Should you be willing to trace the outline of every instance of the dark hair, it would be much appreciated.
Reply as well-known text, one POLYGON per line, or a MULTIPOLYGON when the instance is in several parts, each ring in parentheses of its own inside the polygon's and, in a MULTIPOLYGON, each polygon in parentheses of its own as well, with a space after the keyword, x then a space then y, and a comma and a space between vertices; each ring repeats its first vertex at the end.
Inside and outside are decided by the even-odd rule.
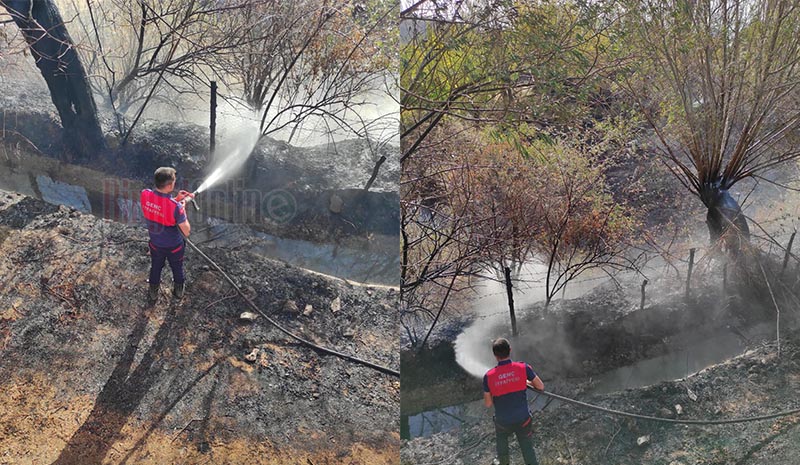
POLYGON ((155 171, 154 176, 155 187, 158 189, 162 189, 172 182, 176 180, 176 169, 169 167, 160 167, 155 171))
POLYGON ((492 345, 492 349, 495 356, 501 358, 505 358, 509 357, 511 349, 510 345, 508 340, 504 338, 499 338, 494 340, 492 345))

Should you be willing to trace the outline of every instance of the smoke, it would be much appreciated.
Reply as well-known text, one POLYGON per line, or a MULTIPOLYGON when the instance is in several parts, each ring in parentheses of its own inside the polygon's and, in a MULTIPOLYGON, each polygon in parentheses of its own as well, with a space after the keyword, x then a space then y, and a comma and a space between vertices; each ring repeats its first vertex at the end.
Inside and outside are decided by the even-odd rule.
POLYGON ((259 139, 259 133, 257 129, 253 128, 249 128, 236 133, 230 137, 219 147, 215 151, 213 163, 214 167, 209 175, 195 191, 197 193, 203 192, 220 181, 228 179, 235 175, 243 166, 252 153, 259 139))
MULTIPOLYGON (((372 141, 384 141, 391 145, 399 146, 399 115, 398 92, 393 84, 386 84, 388 91, 376 78, 373 87, 353 97, 353 102, 345 106, 335 104, 325 108, 325 113, 336 114, 348 127, 343 127, 327 115, 308 114, 299 125, 289 124, 284 128, 269 133, 268 137, 285 142, 296 147, 310 147, 357 138, 356 131, 362 135, 367 135, 372 141)), ((182 121, 208 128, 209 118, 209 96, 187 93, 180 95, 170 95, 166 101, 150 102, 144 114, 146 118, 158 121, 182 121)), ((218 98, 217 103, 217 133, 237 130, 240 126, 256 127, 260 125, 263 113, 254 111, 239 100, 218 98)), ((271 126, 275 127, 283 126, 293 115, 287 114, 271 126)), ((266 120, 270 121, 283 107, 279 105, 267 114, 266 120)), ((385 80, 390 82, 394 75, 390 73, 386 73, 385 80)))
MULTIPOLYGON (((546 297, 545 284, 547 266, 537 260, 531 260, 523 265, 514 283, 514 305, 521 336, 513 339, 505 283, 500 281, 486 280, 478 286, 479 295, 472 303, 472 309, 476 317, 475 322, 468 327, 456 338, 455 349, 456 361, 462 368, 473 376, 480 377, 490 368, 496 364, 491 348, 491 342, 498 337, 508 338, 512 344, 512 358, 528 361, 535 365, 536 344, 542 342, 543 336, 547 336, 548 352, 554 351, 564 357, 571 357, 572 349, 567 341, 568 335, 558 326, 548 327, 547 334, 541 334, 542 328, 534 326, 531 319, 524 317, 530 308, 543 303, 546 297)), ((599 271, 586 273, 567 286, 564 293, 559 293, 559 298, 573 299, 583 296, 607 279, 606 275, 599 271)))

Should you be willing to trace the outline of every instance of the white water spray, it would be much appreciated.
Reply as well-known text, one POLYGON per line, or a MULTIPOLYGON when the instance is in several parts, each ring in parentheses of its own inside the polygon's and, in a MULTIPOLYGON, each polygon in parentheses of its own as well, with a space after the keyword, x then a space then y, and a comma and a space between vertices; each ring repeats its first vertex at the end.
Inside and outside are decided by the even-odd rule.
MULTIPOLYGON (((510 337, 511 328, 505 283, 485 280, 479 287, 479 296, 471 303, 476 315, 476 320, 459 334, 454 342, 456 362, 466 371, 472 375, 479 378, 496 363, 491 350, 491 342, 498 337, 510 337)), ((548 267, 539 260, 530 260, 524 264, 518 277, 519 281, 514 283, 514 299, 517 316, 520 321, 524 309, 545 300, 545 281, 548 267)), ((584 295, 603 281, 598 280, 606 277, 599 272, 587 272, 585 276, 577 279, 568 286, 565 295, 558 294, 558 298, 576 298, 584 295)), ((526 334, 524 338, 529 339, 531 334, 526 334)), ((564 351, 569 346, 564 345, 564 351)))
POLYGON ((210 174, 196 190, 195 195, 208 189, 216 183, 233 175, 242 167, 249 157, 256 145, 259 139, 259 131, 252 129, 241 132, 228 139, 223 146, 217 149, 214 162, 215 167, 210 174))

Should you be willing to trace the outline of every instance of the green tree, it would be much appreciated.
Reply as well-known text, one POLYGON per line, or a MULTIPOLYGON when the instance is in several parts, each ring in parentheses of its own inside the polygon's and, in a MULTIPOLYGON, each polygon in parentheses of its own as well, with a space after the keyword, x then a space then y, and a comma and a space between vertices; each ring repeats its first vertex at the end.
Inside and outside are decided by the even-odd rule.
POLYGON ((557 121, 569 121, 586 108, 580 103, 599 87, 602 77, 617 65, 604 59, 613 56, 604 52, 615 44, 610 35, 619 13, 603 4, 588 5, 582 2, 514 2, 503 0, 476 2, 436 2, 431 0, 416 3, 401 13, 401 131, 404 161, 416 151, 435 127, 447 117, 471 122, 525 124, 535 128, 545 128, 557 121))

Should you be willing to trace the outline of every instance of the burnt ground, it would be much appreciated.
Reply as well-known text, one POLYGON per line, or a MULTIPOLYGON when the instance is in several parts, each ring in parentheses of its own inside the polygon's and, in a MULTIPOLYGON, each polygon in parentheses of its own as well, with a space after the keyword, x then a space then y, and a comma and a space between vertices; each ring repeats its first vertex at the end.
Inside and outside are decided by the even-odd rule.
MULTIPOLYGON (((547 312, 541 302, 517 309, 518 337, 511 337, 507 315, 492 318, 471 316, 449 321, 440 329, 441 335, 423 351, 403 350, 401 354, 401 368, 403 381, 402 412, 412 414, 445 406, 474 401, 481 398, 481 381, 468 373, 456 363, 454 340, 464 330, 465 340, 483 346, 496 337, 510 337, 516 359, 530 361, 549 385, 591 388, 593 379, 615 369, 676 352, 691 350, 703 339, 712 338, 722 330, 752 343, 757 338, 752 329, 774 326, 774 307, 757 282, 735 288, 733 279, 742 280, 742 276, 731 274, 730 289, 726 292, 721 289, 716 268, 698 278, 689 298, 680 287, 657 288, 642 309, 637 298, 609 283, 598 286, 581 297, 554 301, 547 312)), ((467 357, 480 361, 487 367, 495 363, 490 351, 467 348, 467 357)), ((776 272, 774 286, 780 283, 790 289, 800 277, 790 272, 778 277, 776 272)), ((784 327, 796 324, 796 313, 785 312, 781 319, 784 327)), ((790 295, 776 292, 786 310, 793 307, 790 295)), ((762 260, 769 271, 777 265, 773 262, 762 260)))
MULTIPOLYGON (((540 464, 604 464, 627 465, 641 464, 664 465, 712 464, 717 465, 796 464, 800 441, 800 415, 771 420, 722 426, 679 426, 613 417, 579 407, 563 406, 537 413, 534 437, 540 464), (638 446, 637 439, 645 437, 648 441, 638 446)), ((762 345, 740 356, 684 379, 608 395, 583 397, 583 400, 611 408, 649 415, 694 419, 716 419, 762 415, 800 407, 797 393, 800 388, 800 334, 795 332, 785 338, 781 355, 777 355, 775 343, 762 345), (678 404, 683 412, 676 414, 678 404)), ((494 455, 494 440, 490 417, 485 417, 456 433, 442 433, 426 438, 404 441, 401 453, 401 463, 418 465, 439 463, 456 464, 490 463, 494 455)), ((518 452, 512 445, 512 460, 520 464, 518 452)))
MULTIPOLYGON (((261 319, 249 324, 237 319, 247 308, 231 287, 196 254, 187 250, 187 295, 180 304, 171 303, 169 271, 165 271, 159 303, 149 309, 145 301, 148 261, 145 229, 118 224, 16 194, 0 193, 0 410, 0 464, 161 464, 165 463, 266 464, 384 464, 397 463, 399 443, 398 425, 399 379, 315 352, 288 339, 261 319)), ((399 365, 399 349, 394 334, 397 291, 390 288, 356 286, 256 256, 242 247, 207 251, 245 290, 262 309, 293 330, 318 343, 395 368, 399 365), (334 313, 330 304, 338 297, 341 309, 334 313), (308 316, 301 313, 309 303, 313 308, 308 316)))
MULTIPOLYGON (((732 275, 733 283, 749 282, 733 287, 726 296, 712 278, 695 287, 687 300, 682 292, 666 292, 639 311, 638 304, 610 287, 601 286, 579 298, 558 301, 550 313, 544 314, 539 303, 518 316, 519 327, 530 331, 512 344, 518 359, 531 360, 550 391, 624 411, 671 418, 697 419, 742 417, 766 414, 800 407, 800 331, 788 332, 787 327, 797 327, 796 301, 785 289, 795 289, 798 276, 794 273, 777 274, 780 266, 761 255, 760 259, 771 279, 782 309, 783 340, 782 355, 778 357, 775 343, 759 343, 752 339, 747 353, 682 379, 604 395, 592 394, 592 377, 635 362, 679 350, 693 341, 682 337, 692 332, 694 340, 713 334, 715 328, 728 328, 740 334, 763 322, 774 325, 775 312, 762 288, 745 269, 732 275)), ((685 465, 692 464, 745 465, 765 463, 784 465, 797 463, 800 415, 776 420, 725 426, 676 426, 617 418, 572 406, 560 406, 535 413, 537 449, 541 464, 642 464, 685 465), (636 441, 648 435, 647 443, 639 446, 636 441)), ((403 409, 410 413, 477 400, 481 393, 480 382, 455 364, 452 344, 444 341, 433 349, 422 353, 403 352, 401 359, 403 378, 403 409), (436 365, 435 370, 425 370, 424 365, 436 365)), ((471 412, 460 429, 402 442, 401 463, 410 465, 491 463, 495 451, 490 412, 471 412)), ((503 323, 498 334, 486 330, 486 341, 507 331, 503 323)))

